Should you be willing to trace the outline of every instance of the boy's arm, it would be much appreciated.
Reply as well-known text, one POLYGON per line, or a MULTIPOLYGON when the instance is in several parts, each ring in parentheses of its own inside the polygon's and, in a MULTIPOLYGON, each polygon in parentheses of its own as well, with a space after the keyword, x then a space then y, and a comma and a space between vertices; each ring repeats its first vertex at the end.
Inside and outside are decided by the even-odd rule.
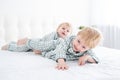
POLYGON ((88 52, 87 50, 81 58, 80 56, 78 63, 81 65, 83 65, 87 62, 94 63, 98 63, 99 61, 99 60, 92 50, 88 50, 88 52))
POLYGON ((87 60, 87 62, 96 63, 96 62, 90 55, 86 55, 89 56, 87 60))
POLYGON ((66 40, 63 41, 56 47, 55 52, 56 54, 55 59, 57 63, 57 67, 55 68, 59 69, 64 70, 68 69, 68 67, 66 63, 66 56, 68 45, 66 42, 66 40))
POLYGON ((99 59, 98 58, 92 50, 88 50, 85 54, 86 55, 92 56, 90 57, 96 62, 94 63, 99 63, 99 59))

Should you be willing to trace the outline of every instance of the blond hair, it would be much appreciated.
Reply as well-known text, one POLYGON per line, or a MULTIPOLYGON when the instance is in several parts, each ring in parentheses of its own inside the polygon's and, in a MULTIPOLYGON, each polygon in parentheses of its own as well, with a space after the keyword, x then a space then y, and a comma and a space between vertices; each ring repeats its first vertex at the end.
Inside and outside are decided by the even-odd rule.
POLYGON ((99 30, 92 27, 87 27, 83 28, 80 32, 78 32, 77 36, 80 36, 81 39, 84 40, 84 44, 90 48, 93 48, 97 46, 100 41, 102 37, 102 35, 100 31, 99 30))
POLYGON ((70 28, 70 34, 72 32, 72 28, 70 23, 66 22, 63 23, 62 23, 58 26, 57 30, 58 32, 58 29, 63 25, 67 25, 65 26, 70 28))

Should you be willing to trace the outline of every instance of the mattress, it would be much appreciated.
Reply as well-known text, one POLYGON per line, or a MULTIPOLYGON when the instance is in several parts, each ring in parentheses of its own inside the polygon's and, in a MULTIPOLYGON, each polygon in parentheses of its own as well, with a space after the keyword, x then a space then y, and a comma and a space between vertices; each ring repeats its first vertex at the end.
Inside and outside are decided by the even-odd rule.
POLYGON ((58 70, 55 68, 56 62, 50 59, 45 58, 39 55, 36 55, 32 52, 16 52, 4 51, 0 50, 0 80, 120 80, 120 60, 119 62, 120 56, 120 50, 117 50, 104 47, 96 47, 96 48, 92 50, 94 51, 100 60, 100 63, 96 64, 91 64, 87 63, 87 64, 83 66, 79 66, 77 62, 78 61, 68 61, 67 63, 69 67, 69 69, 67 70, 61 71, 63 70, 58 70))

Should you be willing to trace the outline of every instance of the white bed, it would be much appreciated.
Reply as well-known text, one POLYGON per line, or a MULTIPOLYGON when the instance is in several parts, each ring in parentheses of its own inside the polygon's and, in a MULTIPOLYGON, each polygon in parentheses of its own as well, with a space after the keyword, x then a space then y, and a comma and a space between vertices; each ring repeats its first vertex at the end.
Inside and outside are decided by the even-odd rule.
MULTIPOLYGON (((97 48, 93 50, 98 54, 95 54, 99 57, 101 62, 98 64, 87 64, 84 66, 78 66, 77 62, 76 61, 70 62, 68 62, 69 68, 69 70, 63 71, 55 69, 56 62, 46 58, 41 57, 40 55, 36 55, 31 52, 14 52, 4 51, 0 51, 0 80, 43 80, 104 80, 120 80, 120 60, 119 62, 120 56, 120 50, 116 50, 108 48, 102 47, 97 47, 97 48)), ((7 15, 9 16, 0 16, 0 46, 7 42, 14 41, 15 41, 20 38, 27 37, 37 38, 41 37, 46 34, 56 29, 59 24, 60 23, 65 21, 61 20, 59 22, 59 17, 58 20, 50 20, 47 18, 43 19, 39 17, 23 16, 11 16, 7 15), (48 30, 49 28, 49 32, 48 30)))
MULTIPOLYGON (((73 28, 73 33, 76 34, 80 25, 88 25, 92 24, 89 7, 89 2, 92 3, 88 0, 77 0, 72 2, 69 0, 71 3, 68 4, 68 1, 62 0, 56 1, 58 0, 0 0, 0 47, 5 41, 5 43, 18 40, 19 38, 30 37, 35 38, 39 38, 50 32, 55 31, 59 24, 63 22, 69 22, 72 24, 73 28), (71 6, 73 2, 77 5, 77 6, 71 6), (80 5, 81 6, 78 11, 78 5, 80 5), (67 7, 66 5, 67 2, 67 7), (63 6, 60 5, 62 4, 63 6), (72 13, 74 12, 75 14, 72 13)), ((67 62, 69 66, 69 69, 64 71, 59 70, 55 69, 56 62, 46 58, 41 57, 40 55, 36 55, 31 52, 19 52, 1 51, 0 49, 0 80, 120 80, 120 60, 119 62, 120 56, 120 50, 116 50, 108 48, 102 47, 97 47, 97 48, 93 50, 95 51, 101 62, 98 64, 87 64, 83 66, 79 66, 76 61, 67 62)))
POLYGON ((118 50, 102 47, 98 47, 94 49, 94 50, 99 58, 100 59, 100 63, 98 64, 87 64, 83 66, 79 66, 77 63, 77 61, 73 61, 67 62, 69 66, 69 69, 64 71, 55 69, 56 62, 52 60, 45 58, 44 58, 39 55, 32 54, 34 53, 32 52, 16 52, 4 51, 0 51, 0 80, 120 80, 120 60, 119 62, 120 56, 120 50, 118 50))

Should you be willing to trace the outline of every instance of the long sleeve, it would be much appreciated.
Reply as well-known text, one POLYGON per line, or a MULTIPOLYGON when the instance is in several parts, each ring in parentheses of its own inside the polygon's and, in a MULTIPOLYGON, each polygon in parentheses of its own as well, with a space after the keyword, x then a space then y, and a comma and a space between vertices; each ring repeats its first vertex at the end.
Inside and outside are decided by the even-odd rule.
POLYGON ((58 39, 59 38, 57 34, 57 32, 53 32, 49 34, 48 34, 41 38, 41 40, 45 41, 54 40, 58 39))
POLYGON ((60 58, 66 59, 67 46, 65 42, 64 41, 60 41, 62 42, 58 45, 57 46, 55 49, 48 52, 44 52, 43 51, 42 56, 49 58, 50 58, 56 61, 60 58))
POLYGON ((55 50, 56 56, 55 54, 55 59, 56 61, 61 58, 65 59, 66 61, 66 57, 67 49, 68 48, 65 42, 62 42, 60 45, 59 44, 55 50))
POLYGON ((91 56, 95 61, 97 63, 99 63, 99 59, 98 58, 92 50, 89 50, 84 53, 87 54, 91 56))

